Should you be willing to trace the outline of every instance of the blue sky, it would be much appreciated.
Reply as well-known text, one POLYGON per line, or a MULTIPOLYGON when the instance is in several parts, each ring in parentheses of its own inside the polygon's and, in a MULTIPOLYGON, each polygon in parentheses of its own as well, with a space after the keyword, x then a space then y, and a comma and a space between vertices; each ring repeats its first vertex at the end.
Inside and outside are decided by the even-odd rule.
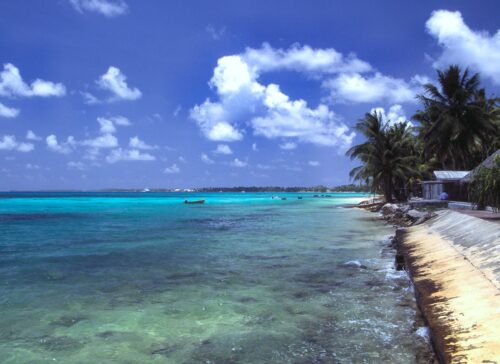
POLYGON ((498 20, 499 1, 454 1, 384 2, 360 1, 168 1, 112 0, 21 0, 0 2, 0 190, 76 189, 258 185, 337 185, 349 182, 348 172, 356 164, 344 156, 345 149, 361 140, 351 129, 356 121, 374 108, 383 108, 386 116, 394 122, 410 117, 418 107, 414 97, 423 83, 435 81, 435 69, 454 63, 480 72, 487 91, 498 95, 500 87, 500 36, 498 20))

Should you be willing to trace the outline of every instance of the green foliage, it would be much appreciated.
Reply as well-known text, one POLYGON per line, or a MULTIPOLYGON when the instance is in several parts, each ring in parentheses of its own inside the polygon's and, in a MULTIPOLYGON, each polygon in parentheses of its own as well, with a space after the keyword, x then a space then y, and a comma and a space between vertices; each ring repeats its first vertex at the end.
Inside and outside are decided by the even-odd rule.
MULTIPOLYGON (((495 97, 488 98, 484 89, 480 87, 479 74, 470 74, 468 68, 464 71, 453 65, 443 71, 438 71, 438 85, 428 84, 424 85, 425 93, 417 96, 423 107, 412 118, 419 123, 415 129, 407 123, 399 123, 392 125, 390 121, 384 122, 381 115, 376 113, 368 113, 353 127, 367 138, 365 142, 349 149, 346 154, 353 159, 357 159, 363 163, 349 172, 351 178, 369 184, 373 192, 382 192, 387 200, 391 201, 394 197, 399 200, 405 199, 408 191, 421 179, 433 179, 433 171, 440 169, 463 170, 471 170, 500 147, 500 99, 495 97)), ((498 172, 483 170, 478 174, 480 178, 475 183, 476 189, 473 194, 478 202, 498 206, 499 193, 498 188, 498 172)))
POLYGON ((422 103, 423 109, 419 111, 412 117, 420 123, 419 136, 423 146, 423 153, 426 160, 436 158, 443 169, 464 170, 472 169, 490 154, 495 151, 499 141, 500 129, 500 112, 498 106, 499 98, 487 98, 484 89, 480 88, 479 74, 470 75, 468 68, 462 72, 458 66, 453 65, 444 71, 437 71, 439 87, 429 83, 424 86, 425 93, 416 97, 422 103))
POLYGON ((476 171, 474 173, 473 178, 469 186, 469 193, 471 201, 477 205, 479 209, 483 209, 487 206, 494 208, 497 212, 500 208, 500 155, 495 155, 493 159, 493 164, 490 168, 482 166, 476 171))
POLYGON ((367 141, 351 148, 345 153, 353 159, 358 159, 364 164, 351 170, 350 174, 351 178, 370 184, 373 192, 382 192, 387 201, 392 201, 394 195, 399 201, 406 198, 406 189, 412 178, 418 176, 415 138, 412 133, 412 129, 408 122, 391 125, 389 121, 384 123, 381 113, 366 113, 364 118, 356 124, 355 129, 363 134, 367 141))
POLYGON ((363 184, 356 185, 354 184, 350 184, 346 185, 342 185, 334 187, 329 190, 332 192, 370 192, 370 186, 363 184))

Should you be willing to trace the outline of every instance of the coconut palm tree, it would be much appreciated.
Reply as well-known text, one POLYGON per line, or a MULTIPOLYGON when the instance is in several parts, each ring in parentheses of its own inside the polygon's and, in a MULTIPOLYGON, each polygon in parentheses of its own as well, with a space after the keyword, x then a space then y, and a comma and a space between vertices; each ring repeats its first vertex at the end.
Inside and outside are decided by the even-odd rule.
POLYGON ((498 99, 487 99, 484 89, 480 89, 479 73, 471 74, 467 68, 462 72, 458 66, 453 65, 444 71, 437 70, 439 87, 429 83, 424 85, 425 93, 416 96, 423 106, 423 110, 420 110, 412 117, 420 123, 419 135, 423 142, 425 159, 428 160, 434 157, 441 163, 442 168, 463 169, 473 168, 481 159, 477 154, 483 154, 484 145, 491 142, 491 136, 497 136, 500 131, 498 124, 498 114, 495 110, 498 99))
POLYGON ((488 134, 482 146, 482 148, 478 148, 478 152, 476 154, 474 159, 482 161, 500 148, 500 98, 494 97, 490 98, 486 98, 484 89, 481 89, 478 94, 478 97, 483 107, 484 117, 489 120, 494 124, 493 127, 497 130, 488 134))
POLYGON ((417 140, 413 132, 413 127, 407 122, 404 123, 397 123, 387 128, 387 148, 390 152, 390 160, 393 178, 394 193, 397 200, 406 200, 409 187, 422 177, 419 172, 419 156, 417 140))
POLYGON ((384 122, 381 112, 366 113, 364 118, 358 121, 354 128, 366 137, 366 141, 349 149, 346 153, 351 159, 357 159, 361 161, 362 165, 351 170, 350 177, 356 180, 361 180, 371 185, 373 192, 382 191, 387 201, 392 201, 394 195, 398 200, 406 198, 405 192, 411 177, 417 175, 415 168, 417 161, 414 149, 415 141, 408 122, 391 125, 390 121, 384 122))

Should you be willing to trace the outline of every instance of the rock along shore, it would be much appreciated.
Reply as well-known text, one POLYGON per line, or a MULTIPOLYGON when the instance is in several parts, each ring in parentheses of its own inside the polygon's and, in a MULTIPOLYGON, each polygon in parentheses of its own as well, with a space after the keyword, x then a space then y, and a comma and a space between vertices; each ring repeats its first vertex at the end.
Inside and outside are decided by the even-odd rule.
POLYGON ((388 204, 382 207, 382 214, 386 220, 404 227, 397 230, 393 243, 397 251, 396 264, 403 266, 407 269, 414 284, 417 302, 431 331, 431 339, 439 361, 443 363, 500 363, 500 224, 490 222, 448 210, 433 212, 423 212, 388 204))

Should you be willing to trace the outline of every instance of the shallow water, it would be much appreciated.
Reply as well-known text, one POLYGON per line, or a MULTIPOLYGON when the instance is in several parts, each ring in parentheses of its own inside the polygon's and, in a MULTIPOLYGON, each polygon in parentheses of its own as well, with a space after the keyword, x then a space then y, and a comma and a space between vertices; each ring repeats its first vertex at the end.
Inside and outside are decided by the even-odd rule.
POLYGON ((393 254, 386 247, 391 229, 366 212, 341 207, 364 197, 358 194, 333 194, 331 198, 313 198, 311 194, 282 194, 287 200, 273 200, 270 193, 246 193, 180 194, 176 193, 68 194, 0 194, 0 356, 2 363, 38 363, 47 362, 80 363, 376 363, 416 363, 429 346, 416 332, 414 299, 407 278, 392 269, 393 254), (208 200, 205 205, 183 205, 184 198, 208 200))

